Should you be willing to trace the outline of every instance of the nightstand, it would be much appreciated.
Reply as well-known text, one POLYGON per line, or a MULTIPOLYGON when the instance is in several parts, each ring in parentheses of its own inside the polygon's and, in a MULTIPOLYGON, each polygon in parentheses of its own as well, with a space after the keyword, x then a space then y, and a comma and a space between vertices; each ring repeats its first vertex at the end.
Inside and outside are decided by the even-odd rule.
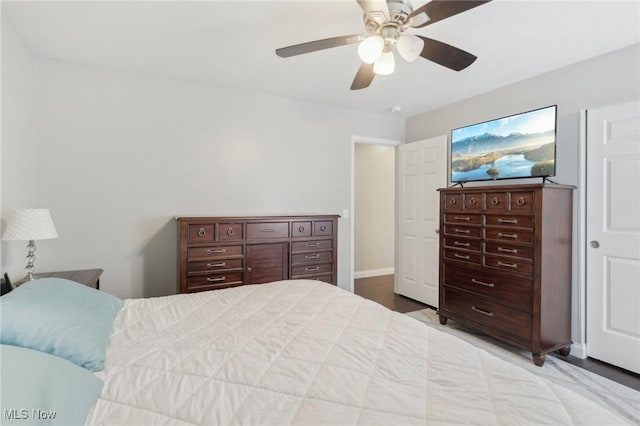
POLYGON ((88 269, 86 270, 82 270, 60 271, 39 273, 33 274, 38 278, 54 277, 68 279, 99 290, 99 283, 100 277, 103 272, 103 269, 88 269))

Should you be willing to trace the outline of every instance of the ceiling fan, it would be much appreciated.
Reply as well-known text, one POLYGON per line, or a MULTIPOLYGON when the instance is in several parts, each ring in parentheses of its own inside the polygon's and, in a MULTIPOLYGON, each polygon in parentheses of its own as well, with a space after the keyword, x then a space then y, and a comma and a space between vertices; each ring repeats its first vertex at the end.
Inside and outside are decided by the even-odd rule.
POLYGON ((456 71, 464 70, 478 58, 463 50, 439 41, 418 35, 404 34, 405 30, 412 28, 421 28, 489 2, 490 0, 473 0, 469 1, 449 0, 433 0, 414 10, 409 0, 356 0, 365 13, 363 17, 366 33, 328 38, 276 49, 276 54, 281 57, 290 57, 330 48, 359 43, 358 53, 362 63, 358 70, 351 86, 351 90, 364 89, 370 85, 376 74, 385 75, 393 73, 395 64, 393 48, 406 60, 411 62, 420 57, 429 60, 456 71))

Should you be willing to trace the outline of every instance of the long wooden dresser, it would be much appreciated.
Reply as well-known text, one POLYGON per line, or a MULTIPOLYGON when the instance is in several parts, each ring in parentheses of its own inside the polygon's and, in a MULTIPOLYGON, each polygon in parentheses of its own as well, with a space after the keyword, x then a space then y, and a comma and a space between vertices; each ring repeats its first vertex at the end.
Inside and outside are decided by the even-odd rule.
POLYGON ((539 366, 543 365, 546 353, 556 350, 563 355, 569 355, 571 340, 571 300, 572 206, 573 186, 533 184, 527 185, 493 186, 440 189, 440 255, 439 318, 443 325, 450 318, 501 340, 531 351, 533 362, 539 366))
POLYGON ((179 217, 179 292, 184 293, 217 289, 247 284, 258 284, 287 279, 314 279, 337 285, 337 215, 320 215, 316 216, 212 217, 179 217))

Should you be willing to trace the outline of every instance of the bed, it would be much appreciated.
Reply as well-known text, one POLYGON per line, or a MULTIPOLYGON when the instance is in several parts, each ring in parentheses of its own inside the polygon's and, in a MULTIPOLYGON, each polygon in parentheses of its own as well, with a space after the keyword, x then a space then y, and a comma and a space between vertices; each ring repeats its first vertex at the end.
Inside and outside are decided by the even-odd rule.
MULTIPOLYGON (((104 310, 113 313, 105 339, 103 362, 89 367, 83 359, 71 361, 69 355, 50 350, 48 356, 64 360, 102 382, 83 419, 86 425, 322 425, 529 424, 626 424, 611 412, 569 390, 535 376, 457 338, 336 287, 318 281, 292 280, 191 294, 113 302, 104 310)), ((18 304, 4 301, 2 296, 3 344, 18 345, 5 341, 5 323, 18 304)), ((84 301, 87 314, 102 316, 101 310, 84 301)), ((42 299, 51 302, 50 294, 42 299)))

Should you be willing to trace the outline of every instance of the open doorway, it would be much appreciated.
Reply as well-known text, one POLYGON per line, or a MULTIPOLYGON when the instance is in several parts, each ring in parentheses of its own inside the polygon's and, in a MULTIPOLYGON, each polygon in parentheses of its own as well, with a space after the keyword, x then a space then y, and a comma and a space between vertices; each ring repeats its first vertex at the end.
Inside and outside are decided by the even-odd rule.
POLYGON ((401 145, 400 141, 358 137, 354 137, 352 143, 352 229, 352 241, 351 250, 353 270, 353 279, 390 275, 394 274, 395 248, 395 190, 396 146, 401 145))

